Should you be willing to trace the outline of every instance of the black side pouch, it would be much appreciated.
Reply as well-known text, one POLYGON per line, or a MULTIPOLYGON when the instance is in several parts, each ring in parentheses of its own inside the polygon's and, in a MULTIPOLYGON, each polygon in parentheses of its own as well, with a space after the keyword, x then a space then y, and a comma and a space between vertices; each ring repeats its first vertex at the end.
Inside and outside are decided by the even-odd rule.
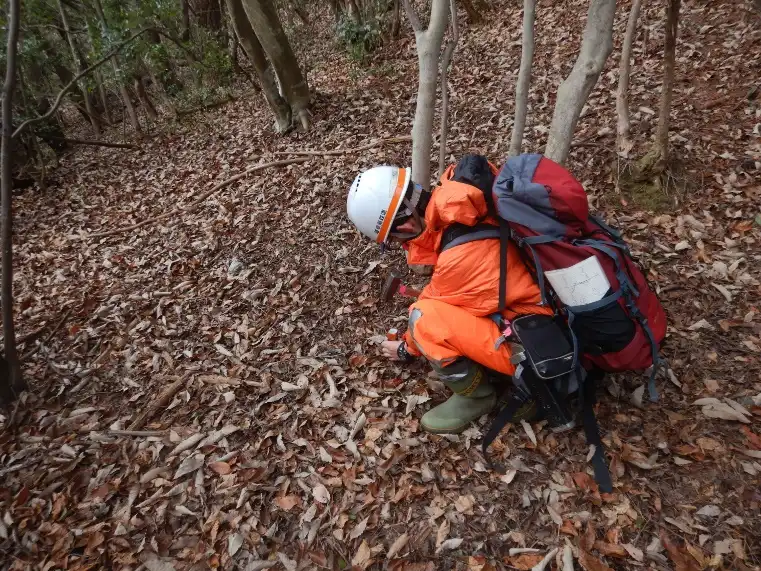
POLYGON ((568 374, 573 370, 574 360, 574 350, 566 327, 558 323, 554 317, 546 315, 529 315, 520 317, 512 321, 513 332, 523 346, 525 355, 534 372, 540 379, 549 380, 568 374))

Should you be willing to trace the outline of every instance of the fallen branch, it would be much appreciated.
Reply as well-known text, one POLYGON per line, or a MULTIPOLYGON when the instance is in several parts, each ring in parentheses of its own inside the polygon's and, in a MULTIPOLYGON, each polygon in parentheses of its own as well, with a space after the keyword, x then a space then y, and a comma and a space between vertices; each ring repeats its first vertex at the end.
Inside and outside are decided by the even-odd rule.
POLYGON ((128 426, 128 431, 139 431, 145 423, 162 408, 168 405, 170 401, 187 380, 184 376, 175 381, 161 392, 156 400, 128 426))
POLYGON ((176 114, 178 118, 184 116, 189 115, 198 111, 219 107, 224 105, 235 100, 235 98, 228 95, 227 97, 221 100, 208 103, 195 107, 185 110, 177 110, 176 114))
POLYGON ((113 143, 104 141, 73 139, 57 137, 52 137, 52 136, 47 139, 63 142, 68 144, 98 146, 116 148, 136 149, 138 146, 132 144, 118 143, 113 143))
POLYGON ((282 160, 257 165, 246 170, 226 180, 219 183, 188 205, 176 208, 169 212, 149 218, 141 222, 128 226, 113 230, 88 235, 87 238, 98 238, 110 236, 134 230, 166 218, 175 216, 183 212, 187 212, 192 211, 208 198, 223 188, 251 174, 268 168, 304 162, 310 160, 307 158, 294 158, 290 159, 282 160))
POLYGON ((353 148, 332 150, 281 151, 271 153, 277 156, 298 155, 303 155, 302 157, 285 159, 256 165, 226 180, 219 183, 190 204, 176 208, 169 212, 146 219, 141 222, 114 230, 90 234, 85 238, 102 238, 134 230, 166 218, 172 217, 184 212, 192 211, 208 198, 223 188, 251 174, 268 168, 300 163, 308 161, 310 156, 333 156, 364 151, 382 145, 412 141, 411 135, 378 140, 363 146, 353 148))
MULTIPOLYGON (((121 436, 150 437, 158 437, 162 436, 166 434, 166 430, 157 431, 143 430, 109 430, 108 435, 121 436)), ((90 432, 88 429, 88 433, 90 432)))
POLYGON ((337 156, 345 154, 364 151, 381 145, 412 141, 412 136, 403 136, 377 140, 372 143, 358 147, 346 149, 324 150, 302 150, 280 151, 272 153, 277 156, 297 155, 312 156, 337 156))
POLYGON ((38 344, 23 355, 22 356, 20 361, 24 362, 36 353, 44 344, 48 343, 53 336, 57 331, 63 324, 67 319, 71 313, 71 309, 68 309, 54 327, 52 328, 43 342, 38 344))

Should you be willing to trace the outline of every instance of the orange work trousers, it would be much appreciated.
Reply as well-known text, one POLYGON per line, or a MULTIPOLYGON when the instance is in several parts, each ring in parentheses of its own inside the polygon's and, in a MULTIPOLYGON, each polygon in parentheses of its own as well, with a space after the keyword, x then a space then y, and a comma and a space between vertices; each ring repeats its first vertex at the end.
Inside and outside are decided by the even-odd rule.
POLYGON ((502 343, 498 349, 494 349, 501 333, 496 323, 489 318, 474 316, 465 309, 432 299, 426 299, 415 302, 410 308, 408 333, 411 337, 417 350, 438 370, 445 367, 461 357, 467 358, 495 371, 512 376, 516 368, 510 361, 510 349, 508 343, 502 343))

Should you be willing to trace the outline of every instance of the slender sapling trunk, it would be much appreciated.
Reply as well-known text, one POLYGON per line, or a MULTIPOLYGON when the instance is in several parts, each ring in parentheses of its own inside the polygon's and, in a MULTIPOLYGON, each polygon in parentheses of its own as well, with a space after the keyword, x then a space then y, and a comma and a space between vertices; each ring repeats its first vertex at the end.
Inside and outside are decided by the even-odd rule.
POLYGON ((522 39, 522 53, 515 93, 515 116, 509 151, 510 156, 520 155, 527 115, 528 96, 530 87, 534 44, 534 28, 536 4, 536 0, 524 0, 524 5, 522 39))

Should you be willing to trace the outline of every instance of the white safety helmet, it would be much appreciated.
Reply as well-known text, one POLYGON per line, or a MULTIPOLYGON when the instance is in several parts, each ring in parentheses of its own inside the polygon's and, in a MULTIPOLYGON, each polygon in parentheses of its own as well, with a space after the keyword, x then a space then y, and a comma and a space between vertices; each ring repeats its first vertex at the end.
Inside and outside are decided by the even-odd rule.
POLYGON ((411 178, 411 169, 391 166, 378 166, 359 174, 352 183, 347 200, 347 213, 349 218, 361 233, 378 243, 383 244, 387 239, 394 221, 402 206, 405 202, 404 214, 411 215, 414 204, 404 200, 411 178))

